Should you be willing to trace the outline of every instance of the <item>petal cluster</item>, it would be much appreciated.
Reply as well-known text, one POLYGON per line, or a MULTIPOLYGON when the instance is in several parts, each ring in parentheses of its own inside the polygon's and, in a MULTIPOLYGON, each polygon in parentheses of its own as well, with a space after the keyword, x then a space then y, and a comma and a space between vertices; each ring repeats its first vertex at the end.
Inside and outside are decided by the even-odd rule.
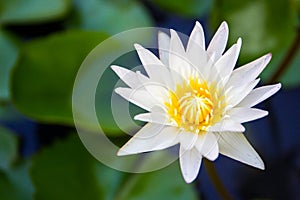
POLYGON ((180 143, 179 159, 182 173, 186 182, 190 183, 197 177, 203 157, 213 161, 218 157, 219 153, 260 169, 264 169, 264 164, 262 160, 246 139, 243 133, 245 129, 242 123, 265 117, 269 112, 252 107, 268 98, 280 89, 280 84, 271 85, 255 88, 259 81, 258 76, 270 61, 271 53, 263 56, 243 66, 234 69, 243 42, 240 38, 225 52, 228 36, 228 27, 225 21, 221 25, 206 48, 204 33, 201 24, 197 22, 191 33, 186 47, 184 47, 177 33, 171 29, 169 35, 162 32, 158 33, 159 51, 159 58, 139 44, 135 44, 135 48, 147 74, 145 75, 138 71, 134 72, 118 66, 112 66, 113 71, 129 86, 125 88, 118 88, 114 91, 124 98, 142 108, 148 112, 134 116, 136 120, 147 122, 145 126, 139 131, 119 150, 118 155, 127 155, 164 149, 180 143))

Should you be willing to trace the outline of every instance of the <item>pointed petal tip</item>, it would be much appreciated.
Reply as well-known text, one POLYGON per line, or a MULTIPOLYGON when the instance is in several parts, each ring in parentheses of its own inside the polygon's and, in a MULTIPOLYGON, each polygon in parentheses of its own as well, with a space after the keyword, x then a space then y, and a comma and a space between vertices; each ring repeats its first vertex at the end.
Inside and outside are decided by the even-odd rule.
POLYGON ((121 67, 122 69, 122 67, 115 65, 111 65, 110 68, 115 72, 117 72, 121 67))
POLYGON ((269 53, 263 56, 264 60, 263 61, 264 63, 262 64, 267 65, 269 63, 272 57, 272 53, 269 53))
POLYGON ((116 93, 122 96, 122 93, 125 92, 123 91, 127 89, 123 87, 119 87, 114 89, 115 93, 116 93))
POLYGON ((117 153, 117 156, 122 156, 127 155, 125 152, 120 149, 119 149, 117 153))
POLYGON ((264 113, 262 117, 264 117, 268 115, 270 113, 268 111, 264 111, 264 113))
POLYGON ((263 161, 259 156, 258 159, 259 163, 258 163, 254 165, 252 165, 252 166, 261 170, 265 170, 265 166, 263 161))
POLYGON ((237 41, 237 45, 240 46, 242 45, 242 38, 240 36, 237 41))
POLYGON ((223 21, 220 26, 224 29, 227 29, 228 31, 228 25, 226 21, 223 21))
MULTIPOLYGON (((278 83, 273 85, 272 94, 271 96, 275 94, 281 89, 282 85, 281 83, 278 83)), ((271 86, 271 85, 270 84, 270 86, 271 86)))
POLYGON ((201 29, 202 29, 202 26, 200 22, 198 21, 196 21, 195 24, 195 26, 201 29))
POLYGON ((183 175, 184 181, 188 184, 192 183, 196 178, 195 176, 195 178, 191 177, 187 177, 183 175))
POLYGON ((202 156, 206 158, 210 161, 215 161, 219 156, 219 152, 214 154, 206 153, 208 154, 204 155, 202 156), (210 156, 207 155, 209 154, 210 156))
POLYGON ((140 45, 141 44, 136 43, 134 43, 134 46, 136 50, 144 48, 140 45))
POLYGON ((119 87, 117 88, 116 88, 113 90, 117 93, 119 93, 121 88, 119 87))
POLYGON ((171 38, 173 35, 173 37, 177 35, 177 33, 174 29, 170 29, 171 38))
POLYGON ((281 82, 280 84, 279 82, 277 85, 276 83, 276 88, 279 90, 282 86, 281 82))
POLYGON ((146 114, 144 113, 140 114, 138 114, 134 116, 134 120, 142 121, 146 121, 145 120, 143 116, 146 114))
POLYGON ((128 151, 127 147, 126 149, 126 144, 118 150, 117 155, 118 156, 125 156, 130 155, 137 154, 137 152, 131 151, 130 150, 128 151), (125 146, 125 150, 124 148, 125 146))
POLYGON ((197 31, 201 31, 202 33, 203 34, 204 34, 203 31, 204 33, 203 28, 200 22, 196 21, 195 24, 194 28, 198 29, 197 30, 197 31))

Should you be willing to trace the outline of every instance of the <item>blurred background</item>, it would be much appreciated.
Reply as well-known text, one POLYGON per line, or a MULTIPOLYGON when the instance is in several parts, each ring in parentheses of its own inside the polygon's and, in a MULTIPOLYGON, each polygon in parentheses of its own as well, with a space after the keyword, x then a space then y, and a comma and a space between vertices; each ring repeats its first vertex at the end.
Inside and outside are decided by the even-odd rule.
MULTIPOLYGON (((234 199, 300 199, 300 122, 299 102, 300 98, 300 26, 299 22, 300 12, 300 0, 246 0, 242 1, 228 0, 140 0, 18 0, 0 0, 0 200, 55 199, 115 199, 119 200, 186 199, 220 199, 225 198, 215 186, 220 184, 229 196, 234 199), (266 170, 261 171, 222 156, 214 162, 218 177, 211 179, 211 173, 202 166, 197 180, 190 184, 186 184, 181 176, 178 161, 159 171, 143 174, 133 174, 120 172, 109 168, 99 162, 88 153, 79 139, 73 123, 72 112, 72 91, 76 73, 87 54, 100 42, 113 35, 131 28, 155 26, 174 29, 189 35, 197 19, 204 26, 207 43, 221 22, 227 20, 230 30, 228 46, 234 43, 238 37, 242 37, 243 44, 238 63, 239 66, 270 52, 274 55, 272 60, 262 75, 262 84, 282 82, 283 87, 279 93, 258 107, 269 110, 269 117, 247 124, 246 136, 265 162, 266 170)), ((107 73, 107 93, 99 93, 97 99, 103 105, 96 109, 103 119, 101 123, 106 135, 121 146, 130 137, 119 130, 113 120, 110 110, 110 96, 114 85, 118 78, 112 73, 107 73)), ((136 55, 122 61, 123 65, 130 67, 130 63, 139 63, 136 55)))

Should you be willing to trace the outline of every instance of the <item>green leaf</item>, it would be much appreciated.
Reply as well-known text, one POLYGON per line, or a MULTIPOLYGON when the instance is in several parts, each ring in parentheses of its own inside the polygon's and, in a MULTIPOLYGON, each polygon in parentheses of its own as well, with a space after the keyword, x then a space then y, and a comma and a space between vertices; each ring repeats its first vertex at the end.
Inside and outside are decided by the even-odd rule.
POLYGON ((6 100, 5 101, 9 100, 9 79, 12 67, 13 67, 17 60, 18 54, 18 49, 13 40, 9 35, 5 33, 0 29, 0 46, 3 50, 0 53, 0 100, 2 101, 6 100))
MULTIPOLYGON (((187 199, 194 200, 198 199, 195 191, 192 184, 186 184, 182 177, 178 162, 175 162, 163 169, 157 171, 141 174, 134 174, 127 180, 125 182, 124 186, 119 188, 121 189, 117 194, 115 199, 120 200, 126 199, 127 200, 143 200, 162 199, 166 199, 183 200, 187 199)), ((169 159, 170 154, 165 152, 159 151, 161 152, 155 152, 154 158, 158 161, 162 159, 169 159)), ((142 165, 142 167, 149 167, 145 165, 150 165, 155 163, 152 157, 148 157, 152 161, 146 160, 142 165)))
POLYGON ((50 0, 52 1, 44 0, 8 0, 10 1, 4 0, 0 0, 0 24, 15 24, 30 23, 34 23, 57 19, 62 17, 66 15, 69 9, 70 5, 70 0, 50 0))
MULTIPOLYGON (((232 0, 220 0, 215 2, 212 14, 212 23, 215 29, 224 19, 228 22, 230 31, 229 38, 229 43, 231 44, 237 41, 238 37, 242 37, 243 41, 243 44, 240 57, 240 63, 243 64, 270 52, 273 54, 273 59, 276 59, 281 56, 284 51, 290 46, 295 34, 296 28, 296 11, 292 1, 278 0, 279 1, 257 0, 236 1, 232 0)), ((273 64, 269 65, 264 73, 265 80, 268 80, 278 66, 274 61, 273 64)))
POLYGON ((0 169, 7 169, 11 166, 12 162, 16 159, 17 155, 17 138, 8 130, 1 127, 0 128, 0 169))
POLYGON ((34 195, 36 199, 52 200, 55 199, 71 199, 75 200, 88 199, 101 199, 102 193, 98 185, 95 173, 95 160, 89 155, 76 135, 73 135, 77 137, 72 137, 64 142, 58 142, 53 146, 42 151, 33 158, 31 170, 31 177, 36 190, 34 195))
POLYGON ((83 29, 92 30, 100 30, 110 34, 114 34, 130 29, 138 27, 147 27, 152 26, 152 21, 145 8, 138 1, 134 0, 118 1, 96 0, 88 0, 84 1, 78 0, 73 0, 74 5, 75 9, 74 17, 70 23, 70 27, 79 27, 83 29))
MULTIPOLYGON (((136 129, 136 123, 132 124, 132 120, 134 116, 144 111, 144 110, 133 104, 129 103, 129 110, 130 116, 124 116, 117 118, 116 117, 120 116, 123 112, 121 111, 122 107, 128 103, 128 101, 124 99, 114 92, 114 88, 118 81, 122 82, 120 79, 111 68, 107 68, 103 74, 100 80, 97 88, 97 92, 95 97, 96 103, 95 107, 97 111, 97 115, 99 122, 105 133, 115 134, 120 135, 121 131, 117 123, 123 128, 129 131, 136 129), (117 102, 112 102, 112 95, 117 96, 117 102), (111 109, 115 109, 118 113, 114 116, 111 109)), ((130 68, 141 65, 137 57, 135 50, 122 56, 113 62, 114 65, 122 66, 126 65, 130 68)))
POLYGON ((99 43, 107 37, 103 33, 79 31, 70 31, 29 42, 24 45, 20 59, 12 75, 12 98, 15 106, 23 113, 37 120, 54 123, 66 124, 73 125, 72 110, 72 92, 76 74, 82 62, 87 54, 99 43))
MULTIPOLYGON (((139 199, 143 200, 152 199, 197 199, 195 192, 191 185, 185 183, 181 176, 178 164, 178 162, 162 170, 144 174, 128 174, 114 170, 103 165, 91 157, 85 149, 76 135, 74 135, 64 141, 58 142, 53 146, 42 151, 33 158, 31 173, 34 185, 36 189, 35 198, 38 199, 84 199, 117 199, 128 200, 139 199)), ((127 165, 130 163, 122 163, 127 165)), ((159 154, 161 152, 155 152, 159 154)))
POLYGON ((202 16, 206 14, 211 10, 212 4, 213 1, 199 0, 175 0, 177 1, 171 0, 154 0, 153 2, 160 7, 163 11, 167 11, 171 12, 188 17, 197 17, 202 16))

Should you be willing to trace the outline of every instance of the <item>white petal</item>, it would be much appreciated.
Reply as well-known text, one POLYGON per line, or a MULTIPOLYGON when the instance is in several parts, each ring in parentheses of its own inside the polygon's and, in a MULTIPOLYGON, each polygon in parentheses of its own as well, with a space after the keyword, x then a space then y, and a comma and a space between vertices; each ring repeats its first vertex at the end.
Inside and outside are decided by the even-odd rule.
MULTIPOLYGON (((151 98, 155 99, 156 101, 161 103, 162 105, 165 102, 169 101, 169 91, 167 87, 159 83, 155 82, 148 82, 143 84, 143 88, 150 94, 151 98)), ((148 99, 144 98, 144 101, 148 101, 148 99)))
POLYGON ((118 152, 118 156, 125 155, 135 154, 139 153, 152 151, 165 149, 178 143, 177 137, 178 133, 178 129, 175 127, 160 125, 156 124, 148 123, 127 142, 118 152))
MULTIPOLYGON (((134 117, 135 120, 139 120, 141 121, 154 123, 167 125, 171 125, 175 126, 176 124, 170 122, 169 117, 160 107, 160 110, 156 109, 156 110, 151 109, 151 112, 149 113, 145 113, 139 114, 134 117)), ((155 106, 154 108, 156 108, 155 106)))
POLYGON ((195 144, 195 146, 197 149, 202 155, 203 156, 212 161, 213 161, 217 158, 219 154, 218 143, 218 138, 213 133, 209 132, 205 133, 203 134, 205 135, 199 135, 199 136, 195 144))
POLYGON ((260 109, 252 108, 240 107, 236 107, 238 108, 232 108, 228 113, 228 115, 231 117, 229 118, 237 122, 242 123, 258 119, 263 117, 269 114, 267 113, 269 112, 260 109))
POLYGON ((138 44, 134 44, 136 50, 138 54, 143 66, 145 69, 148 75, 152 80, 156 80, 157 76, 157 71, 156 69, 160 67, 164 67, 163 63, 150 51, 138 44))
POLYGON ((140 59, 146 71, 152 82, 157 82, 162 84, 167 87, 174 88, 174 82, 172 78, 172 75, 169 69, 165 66, 163 64, 153 53, 148 50, 137 44, 135 44, 135 47, 138 53, 140 59))
POLYGON ((194 147, 196 140, 197 142, 198 134, 193 132, 181 131, 179 134, 179 140, 181 147, 182 145, 184 149, 190 149, 194 147))
POLYGON ((270 61, 271 60, 272 54, 268 54, 266 55, 261 57, 249 63, 234 70, 227 84, 228 87, 232 86, 234 87, 236 86, 245 84, 250 82, 257 78, 258 76, 263 70, 270 61))
POLYGON ((184 179, 187 183, 191 183, 197 176, 201 165, 202 157, 200 153, 194 148, 187 150, 180 146, 180 165, 182 173, 184 179))
POLYGON ((224 133, 220 133, 219 145, 220 153, 224 155, 244 163, 260 169, 265 169, 264 164, 262 160, 250 144, 245 137, 243 133, 229 132, 222 132, 224 133))
POLYGON ((230 131, 237 132, 241 132, 245 131, 245 128, 240 123, 228 118, 226 118, 217 123, 208 129, 209 131, 216 132, 230 131))
POLYGON ((141 113, 143 114, 139 114, 134 117, 135 120, 137 120, 145 122, 149 122, 159 124, 167 125, 171 125, 171 123, 169 121, 168 115, 160 113, 141 113))
MULTIPOLYGON (((260 80, 261 79, 257 79, 248 84, 244 85, 242 85, 238 87, 231 88, 230 93, 229 91, 226 98, 228 106, 234 107, 235 106, 243 100, 253 89, 258 83, 260 80)), ((240 106, 238 107, 243 107, 241 106, 240 106)))
POLYGON ((205 44, 204 33, 202 27, 199 22, 196 22, 195 26, 192 32, 187 45, 187 51, 186 49, 188 59, 191 63, 193 66, 193 68, 200 72, 202 75, 203 73, 203 68, 208 66, 205 65, 207 60, 207 55, 205 51, 205 44))
POLYGON ((207 49, 207 52, 210 57, 214 54, 214 59, 215 61, 219 59, 223 53, 226 47, 227 42, 228 38, 228 26, 226 22, 222 22, 222 23, 213 37, 207 49))
POLYGON ((148 80, 148 78, 141 74, 142 78, 137 76, 141 76, 132 71, 125 68, 113 65, 111 67, 113 70, 128 86, 132 88, 136 88, 140 86, 140 85, 144 83, 140 80, 148 80))
POLYGON ((195 45, 203 49, 205 49, 205 38, 203 29, 200 23, 197 21, 195 24, 195 25, 189 38, 189 40, 187 46, 187 53, 189 50, 190 47, 195 45))
POLYGON ((257 88, 250 92, 237 106, 242 107, 251 107, 263 101, 268 98, 274 94, 281 88, 281 84, 279 82, 278 84, 265 86, 257 88))
POLYGON ((175 31, 171 29, 170 31, 171 33, 171 39, 169 57, 169 62, 171 71, 174 71, 180 75, 183 76, 184 79, 187 79, 190 74, 191 68, 189 62, 188 62, 186 53, 181 41, 178 35, 175 31))
POLYGON ((170 38, 166 33, 159 31, 158 34, 158 40, 159 54, 161 62, 166 66, 169 66, 169 58, 170 42, 170 38))
POLYGON ((216 62, 215 66, 216 68, 223 80, 226 79, 228 80, 229 76, 230 76, 235 65, 237 61, 239 54, 242 42, 241 43, 241 38, 239 38, 236 44, 235 44, 216 62))
POLYGON ((157 106, 161 105, 160 104, 157 100, 158 99, 153 98, 149 92, 145 90, 132 89, 128 88, 121 88, 121 87, 115 89, 115 92, 127 100, 136 105, 148 111, 150 111, 152 107, 157 106))
POLYGON ((209 80, 210 82, 214 82, 216 80, 221 80, 221 78, 218 71, 217 70, 215 66, 215 58, 214 53, 210 58, 207 54, 206 61, 205 66, 200 68, 201 72, 204 78, 204 80, 209 80))

